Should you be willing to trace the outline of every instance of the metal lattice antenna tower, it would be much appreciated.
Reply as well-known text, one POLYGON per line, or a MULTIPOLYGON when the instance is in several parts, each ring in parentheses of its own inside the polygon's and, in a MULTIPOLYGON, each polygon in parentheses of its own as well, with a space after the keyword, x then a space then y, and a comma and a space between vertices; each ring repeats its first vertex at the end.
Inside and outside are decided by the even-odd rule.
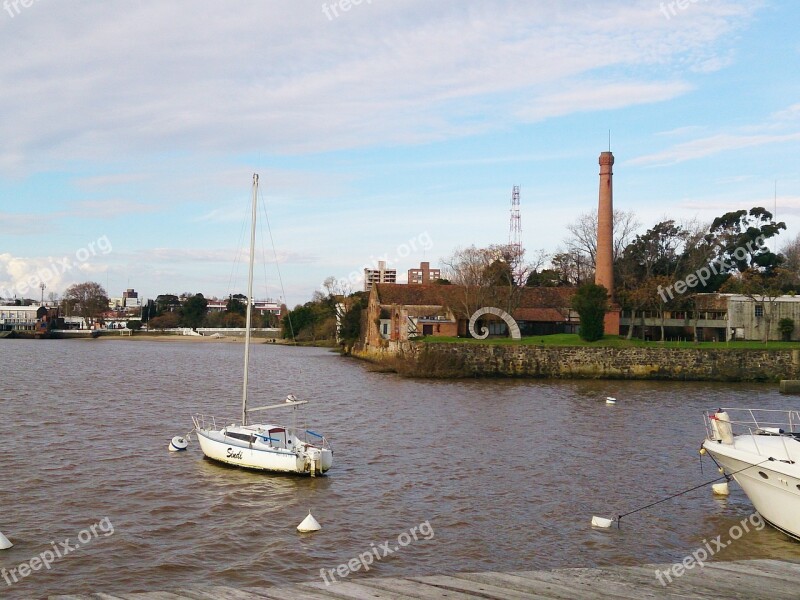
POLYGON ((513 186, 511 200, 509 242, 509 249, 513 263, 512 267, 515 271, 514 275, 519 279, 521 275, 522 265, 521 223, 520 208, 520 186, 513 186))

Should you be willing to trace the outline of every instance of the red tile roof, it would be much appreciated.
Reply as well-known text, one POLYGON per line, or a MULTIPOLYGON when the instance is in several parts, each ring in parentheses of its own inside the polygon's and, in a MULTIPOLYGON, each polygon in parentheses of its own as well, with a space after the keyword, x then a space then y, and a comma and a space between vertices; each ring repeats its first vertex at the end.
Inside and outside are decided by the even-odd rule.
MULTIPOLYGON (((379 305, 428 306, 446 306, 461 318, 468 318, 466 311, 468 306, 473 307, 479 300, 481 305, 502 308, 508 307, 510 289, 505 287, 492 288, 492 291, 453 285, 426 284, 420 285, 390 284, 375 284, 373 290, 379 305)), ((577 288, 559 287, 526 287, 518 290, 517 308, 514 312, 514 317, 520 320, 558 322, 563 321, 577 288)))

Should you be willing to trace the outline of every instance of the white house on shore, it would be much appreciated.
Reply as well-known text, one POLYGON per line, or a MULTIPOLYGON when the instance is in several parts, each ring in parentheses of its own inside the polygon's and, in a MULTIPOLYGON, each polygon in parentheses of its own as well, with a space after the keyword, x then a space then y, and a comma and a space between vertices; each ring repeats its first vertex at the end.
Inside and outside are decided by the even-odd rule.
POLYGON ((38 305, 28 306, 6 305, 0 305, 0 330, 33 331, 40 329, 46 329, 49 319, 57 317, 58 309, 38 305))

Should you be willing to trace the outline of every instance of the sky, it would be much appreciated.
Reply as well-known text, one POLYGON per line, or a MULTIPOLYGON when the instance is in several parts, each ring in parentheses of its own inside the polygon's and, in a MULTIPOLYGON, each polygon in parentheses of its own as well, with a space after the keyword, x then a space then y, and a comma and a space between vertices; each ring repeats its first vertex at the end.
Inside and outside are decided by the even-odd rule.
POLYGON ((428 260, 435 268, 458 247, 508 243, 511 188, 521 187, 522 242, 529 255, 563 247, 568 225, 597 206, 599 152, 614 151, 614 206, 635 213, 643 231, 665 218, 707 222, 728 211, 764 205, 788 226, 777 246, 800 234, 800 4, 795 0, 436 0, 126 1, 7 0, 0 9, 0 296, 36 297, 62 293, 72 283, 96 281, 113 297, 132 287, 144 297, 187 292, 221 297, 244 291, 248 217, 253 173, 259 173, 261 202, 255 295, 298 304, 309 300, 327 277, 356 281, 364 268, 383 258, 404 279, 406 271, 428 260))

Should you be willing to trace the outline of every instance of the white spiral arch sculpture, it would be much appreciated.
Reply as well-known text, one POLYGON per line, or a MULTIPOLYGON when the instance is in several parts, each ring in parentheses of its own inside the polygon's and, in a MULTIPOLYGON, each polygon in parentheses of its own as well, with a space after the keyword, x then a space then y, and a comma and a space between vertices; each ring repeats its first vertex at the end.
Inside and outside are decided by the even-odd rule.
POLYGON ((472 336, 477 339, 486 339, 489 335, 489 331, 487 327, 483 327, 479 335, 476 330, 475 326, 479 318, 485 314, 492 314, 501 318, 508 326, 511 339, 521 339, 521 335, 519 327, 516 321, 506 312, 498 308, 492 307, 485 307, 477 310, 471 317, 469 323, 469 330, 472 336))

